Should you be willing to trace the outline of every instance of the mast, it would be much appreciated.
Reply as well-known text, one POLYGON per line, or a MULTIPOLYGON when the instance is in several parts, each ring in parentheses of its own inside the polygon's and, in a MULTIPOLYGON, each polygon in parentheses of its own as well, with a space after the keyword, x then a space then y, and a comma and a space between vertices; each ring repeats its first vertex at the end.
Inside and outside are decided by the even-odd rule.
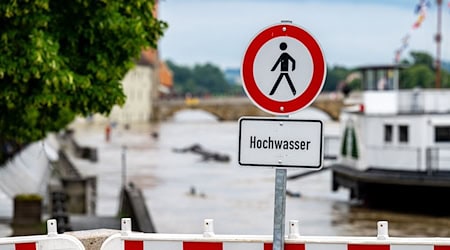
POLYGON ((437 33, 435 37, 436 45, 437 45, 436 50, 436 77, 435 88, 437 88, 437 89, 441 87, 441 42, 442 38, 441 31, 441 22, 442 16, 441 18, 442 12, 442 0, 436 0, 437 4, 437 33))

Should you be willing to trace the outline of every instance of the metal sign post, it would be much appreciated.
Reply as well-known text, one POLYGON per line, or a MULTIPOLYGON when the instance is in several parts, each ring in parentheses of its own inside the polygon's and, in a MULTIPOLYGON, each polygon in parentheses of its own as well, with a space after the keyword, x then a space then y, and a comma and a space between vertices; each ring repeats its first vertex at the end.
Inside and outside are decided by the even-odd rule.
POLYGON ((286 197, 287 169, 276 169, 275 186, 274 214, 274 219, 273 242, 273 250, 283 250, 284 248, 285 223, 286 197))
MULTIPOLYGON (((273 250, 284 250, 285 221, 286 205, 286 197, 287 175, 287 169, 283 169, 277 168, 275 175, 275 186, 274 209, 274 217, 273 240, 273 250)), ((289 118, 289 115, 280 115, 277 117, 284 117, 289 118)))
POLYGON ((324 84, 326 73, 326 65, 322 50, 317 42, 306 30, 293 24, 289 21, 282 21, 282 23, 270 26, 258 33, 251 41, 243 57, 241 73, 245 92, 255 105, 269 113, 277 115, 286 119, 277 121, 268 119, 261 119, 256 122, 249 119, 240 119, 239 152, 239 164, 249 166, 269 166, 276 167, 274 213, 273 250, 284 250, 286 194, 287 167, 297 167, 320 168, 322 163, 322 122, 314 123, 293 122, 288 120, 289 114, 296 112, 310 105, 319 94, 324 84))

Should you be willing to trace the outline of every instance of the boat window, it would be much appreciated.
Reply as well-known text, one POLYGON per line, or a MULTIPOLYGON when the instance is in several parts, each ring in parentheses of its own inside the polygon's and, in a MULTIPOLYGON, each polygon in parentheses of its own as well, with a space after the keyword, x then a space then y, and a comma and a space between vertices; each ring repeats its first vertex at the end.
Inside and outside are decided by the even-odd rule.
POLYGON ((376 85, 375 72, 374 70, 367 70, 364 75, 364 90, 374 90, 376 89, 376 85))
POLYGON ((399 142, 408 142, 408 126, 406 125, 400 125, 399 128, 399 142))
POLYGON ((436 126, 435 129, 435 142, 450 142, 450 126, 436 126))
POLYGON ((387 142, 392 142, 392 138, 393 126, 391 125, 385 124, 384 127, 384 141, 387 142))
POLYGON ((377 77, 376 75, 377 86, 377 90, 383 90, 387 89, 387 84, 386 71, 384 70, 378 70, 377 72, 376 70, 377 77))
POLYGON ((387 82, 386 89, 391 90, 395 89, 394 88, 395 79, 396 73, 394 70, 391 69, 387 71, 387 82))

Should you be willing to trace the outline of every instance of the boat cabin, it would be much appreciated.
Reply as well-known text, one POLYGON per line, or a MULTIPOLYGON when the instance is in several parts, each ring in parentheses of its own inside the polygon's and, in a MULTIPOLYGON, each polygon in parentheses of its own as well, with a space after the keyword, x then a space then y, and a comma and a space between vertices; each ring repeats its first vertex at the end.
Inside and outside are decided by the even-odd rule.
POLYGON ((381 65, 358 68, 361 73, 362 94, 361 101, 357 109, 353 108, 342 110, 341 119, 342 140, 338 159, 340 163, 362 171, 369 169, 380 169, 406 171, 423 171, 431 174, 437 171, 450 171, 450 89, 400 89, 400 71, 405 67, 398 65, 381 65))

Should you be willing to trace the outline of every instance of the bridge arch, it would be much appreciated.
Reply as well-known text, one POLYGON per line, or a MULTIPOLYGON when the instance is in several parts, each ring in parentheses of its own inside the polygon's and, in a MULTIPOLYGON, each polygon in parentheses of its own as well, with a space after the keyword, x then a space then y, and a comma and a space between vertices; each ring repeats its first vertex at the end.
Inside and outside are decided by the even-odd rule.
MULTIPOLYGON (((243 116, 271 116, 270 114, 263 111, 255 105, 246 97, 217 97, 219 98, 214 98, 190 100, 179 99, 165 100, 160 100, 156 102, 153 108, 153 120, 161 121, 173 116, 175 113, 185 109, 200 109, 208 112, 216 116, 221 121, 237 120, 243 116)), ((311 106, 323 111, 330 116, 332 120, 339 120, 340 111, 343 106, 343 99, 317 98, 311 105, 311 106)))
POLYGON ((223 100, 218 103, 215 101, 207 101, 203 100, 197 103, 191 104, 178 100, 173 100, 171 101, 161 101, 155 106, 153 111, 155 120, 162 121, 174 116, 174 114, 182 110, 190 109, 195 110, 199 109, 210 113, 216 116, 219 121, 226 121, 237 120, 243 116, 267 116, 268 114, 258 108, 254 105, 250 105, 250 103, 235 100, 227 104, 223 104, 223 100))
POLYGON ((322 111, 327 114, 332 120, 337 121, 339 120, 341 109, 343 108, 344 104, 343 100, 341 99, 337 100, 329 99, 323 99, 321 100, 317 100, 312 103, 311 106, 316 108, 322 111))

